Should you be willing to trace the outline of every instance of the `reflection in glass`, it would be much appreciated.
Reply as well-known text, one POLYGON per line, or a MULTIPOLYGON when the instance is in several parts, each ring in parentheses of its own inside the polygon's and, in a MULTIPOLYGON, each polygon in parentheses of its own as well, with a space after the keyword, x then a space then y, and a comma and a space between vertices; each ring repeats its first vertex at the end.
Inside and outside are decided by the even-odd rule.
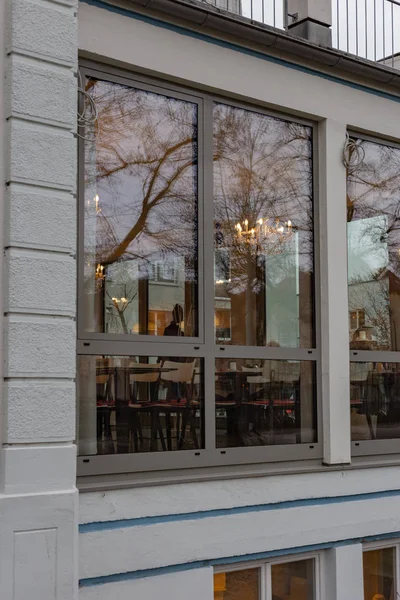
POLYGON ((260 600, 260 570, 256 568, 223 573, 214 573, 214 600, 260 600))
POLYGON ((217 343, 253 346, 271 345, 287 347, 312 347, 314 342, 313 329, 313 216, 312 185, 312 128, 249 111, 221 104, 214 104, 214 215, 215 237, 215 329, 217 343))
POLYGON ((86 89, 95 102, 98 110, 98 127, 92 132, 86 132, 85 158, 84 231, 84 274, 85 284, 84 325, 86 331, 125 334, 198 336, 197 283, 197 106, 192 103, 149 92, 91 78, 86 83, 86 89))
POLYGON ((363 552, 364 597, 365 600, 394 600, 396 596, 395 581, 395 548, 387 548, 363 552))
POLYGON ((146 357, 137 357, 78 356, 79 437, 79 454, 83 455, 169 451, 204 448, 204 428, 203 363, 202 359, 146 357))
POLYGON ((315 442, 317 438, 315 392, 315 364, 307 361, 261 360, 251 360, 245 359, 235 360, 216 359, 215 373, 216 405, 216 444, 218 448, 229 447, 256 446, 309 443, 315 442))
POLYGON ((352 440, 386 439, 400 438, 400 363, 350 362, 350 371, 351 425, 352 440))
POLYGON ((272 565, 271 569, 272 591, 272 600, 315 600, 315 590, 314 559, 307 560, 296 561, 288 563, 272 565))
POLYGON ((360 140, 356 140, 361 147, 364 158, 360 165, 349 166, 347 176, 348 266, 349 322, 350 349, 367 350, 400 350, 400 194, 400 149, 360 140))

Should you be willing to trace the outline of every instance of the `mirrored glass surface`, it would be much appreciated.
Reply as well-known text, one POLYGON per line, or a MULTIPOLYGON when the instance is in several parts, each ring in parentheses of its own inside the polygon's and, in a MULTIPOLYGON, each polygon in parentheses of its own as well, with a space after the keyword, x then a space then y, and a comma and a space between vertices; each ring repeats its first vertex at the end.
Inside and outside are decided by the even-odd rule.
POLYGON ((389 439, 400 438, 400 363, 350 362, 351 430, 352 440, 389 439))
POLYGON ((84 261, 83 318, 85 331, 114 334, 166 336, 198 336, 198 293, 197 168, 197 105, 180 99, 96 79, 86 81, 86 91, 92 99, 98 112, 97 126, 86 132, 85 150, 84 227, 84 261))
POLYGON ((225 104, 214 104, 214 227, 215 333, 216 343, 252 346, 310 347, 314 344, 313 321, 313 281, 314 277, 313 238, 312 128, 225 104))
POLYGON ((280 564, 271 565, 272 595, 272 600, 315 600, 315 585, 314 562, 313 558, 307 560, 303 560, 280 564))
POLYGON ((350 348, 354 350, 388 350, 399 351, 400 345, 400 149, 362 140, 354 140, 355 144, 350 155, 350 165, 347 170, 348 274, 349 318, 349 336, 350 348))
POLYGON ((315 390, 315 366, 312 362, 302 361, 234 359, 215 359, 215 370, 216 444, 218 448, 231 447, 278 445, 305 443, 313 443, 317 440, 315 390))
POLYGON ((82 356, 78 356, 79 441, 79 454, 84 455, 159 452, 204 448, 204 416, 203 363, 202 359, 176 357, 110 356, 82 356))

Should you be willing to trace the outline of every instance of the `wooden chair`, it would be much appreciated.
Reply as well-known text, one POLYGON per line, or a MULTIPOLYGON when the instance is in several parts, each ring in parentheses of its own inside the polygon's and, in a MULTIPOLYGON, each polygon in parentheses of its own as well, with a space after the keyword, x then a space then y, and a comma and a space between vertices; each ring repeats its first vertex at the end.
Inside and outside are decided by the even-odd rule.
POLYGON ((141 414, 146 413, 151 415, 151 427, 150 444, 154 437, 154 430, 158 433, 164 450, 166 449, 165 442, 157 411, 152 410, 155 406, 157 400, 158 388, 160 377, 159 371, 153 370, 161 368, 161 361, 154 364, 142 363, 134 363, 133 367, 139 368, 142 370, 149 370, 149 373, 135 373, 134 371, 129 374, 129 380, 131 391, 131 396, 129 404, 130 414, 130 429, 133 439, 134 451, 139 453, 139 442, 143 445, 143 436, 141 420, 141 414), (144 402, 139 399, 141 384, 144 384, 147 388, 147 398, 144 402), (151 384, 155 384, 155 389, 151 392, 151 384))
POLYGON ((112 387, 112 374, 100 374, 96 376, 96 394, 97 416, 97 437, 98 453, 102 454, 105 450, 103 446, 103 432, 104 434, 104 441, 109 445, 113 445, 111 426, 111 412, 113 409, 113 400, 111 391, 112 387))
POLYGON ((180 450, 184 445, 187 427, 189 426, 193 443, 196 449, 199 447, 196 431, 195 422, 195 413, 198 403, 193 400, 193 395, 195 371, 195 359, 191 362, 178 362, 166 360, 163 364, 163 369, 171 369, 169 372, 161 372, 161 381, 167 385, 167 398, 165 403, 158 403, 158 414, 164 414, 166 421, 167 444, 168 450, 172 450, 172 434, 171 419, 172 415, 176 415, 177 446, 180 450))

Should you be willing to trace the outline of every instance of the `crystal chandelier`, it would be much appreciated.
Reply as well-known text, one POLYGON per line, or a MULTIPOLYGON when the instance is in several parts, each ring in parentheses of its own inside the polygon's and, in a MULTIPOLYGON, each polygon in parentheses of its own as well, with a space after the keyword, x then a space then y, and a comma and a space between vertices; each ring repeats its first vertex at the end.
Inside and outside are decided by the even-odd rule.
POLYGON ((263 246, 267 242, 274 241, 280 243, 287 239, 292 235, 294 228, 292 222, 288 220, 284 222, 277 217, 271 225, 271 220, 259 218, 253 226, 250 226, 247 218, 241 224, 240 222, 235 225, 236 238, 238 242, 253 245, 263 246))

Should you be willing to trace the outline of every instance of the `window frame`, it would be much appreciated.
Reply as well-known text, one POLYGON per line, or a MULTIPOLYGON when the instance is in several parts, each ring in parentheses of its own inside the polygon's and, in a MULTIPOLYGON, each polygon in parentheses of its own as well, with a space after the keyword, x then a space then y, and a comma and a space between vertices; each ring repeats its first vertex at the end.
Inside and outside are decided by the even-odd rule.
MULTIPOLYGON (((183 337, 173 343, 173 356, 202 358, 204 362, 204 414, 205 448, 200 450, 187 450, 164 452, 78 456, 78 476, 105 475, 190 468, 315 460, 322 459, 323 451, 322 433, 321 368, 321 345, 319 240, 320 236, 319 218, 318 155, 318 126, 316 122, 268 109, 261 104, 246 103, 230 97, 179 86, 166 80, 153 78, 88 60, 81 60, 79 65, 82 78, 92 76, 107 81, 174 97, 198 104, 198 268, 199 275, 198 292, 198 337, 183 337), (216 344, 214 326, 214 269, 204 269, 206 265, 214 264, 214 212, 206 209, 206 198, 213 198, 213 127, 205 123, 213 123, 213 102, 221 102, 231 106, 310 127, 312 132, 312 145, 311 156, 314 227, 313 236, 314 266, 313 304, 314 348, 251 347, 216 344), (317 441, 313 443, 227 448, 216 448, 215 405, 215 380, 206 373, 214 373, 216 358, 233 359, 292 360, 314 362, 316 372, 314 389, 317 441)), ((77 355, 116 356, 164 356, 171 352, 171 338, 161 336, 116 334, 85 332, 82 320, 84 295, 83 283, 84 253, 84 163, 84 139, 78 139, 78 230, 77 355)), ((79 429, 79 407, 77 413, 77 432, 79 429)))
POLYGON ((314 560, 314 576, 315 596, 314 600, 323 600, 324 589, 324 562, 325 552, 310 552, 306 553, 301 553, 291 554, 263 559, 255 561, 241 562, 232 564, 215 566, 212 574, 227 573, 258 568, 260 571, 260 579, 259 600, 272 600, 272 585, 271 568, 275 565, 285 564, 310 560, 314 560))
POLYGON ((394 548, 395 552, 395 558, 394 562, 395 572, 394 574, 396 590, 395 588, 396 595, 396 599, 398 597, 400 590, 400 539, 395 538, 393 539, 383 540, 379 541, 367 542, 363 543, 362 548, 362 554, 364 558, 364 552, 379 550, 383 550, 391 548, 394 548))
MULTIPOLYGON (((392 439, 351 440, 351 451, 352 457, 372 456, 390 454, 399 454, 400 450, 400 438, 392 439)), ((376 363, 384 362, 393 363, 400 363, 400 351, 359 350, 353 350, 349 349, 349 362, 376 363)), ((357 139, 383 146, 391 147, 400 151, 400 144, 382 137, 361 133, 348 128, 348 134, 351 139, 357 139)), ((349 305, 348 301, 348 315, 350 315, 349 305)))

